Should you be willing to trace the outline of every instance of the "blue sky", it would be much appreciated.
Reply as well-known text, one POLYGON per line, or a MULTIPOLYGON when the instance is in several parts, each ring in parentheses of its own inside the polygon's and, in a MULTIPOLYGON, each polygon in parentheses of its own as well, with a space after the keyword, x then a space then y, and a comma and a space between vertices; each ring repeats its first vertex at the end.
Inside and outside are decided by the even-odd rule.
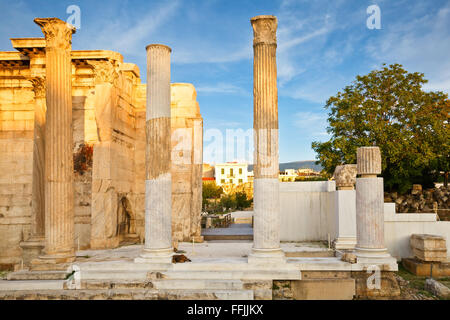
MULTIPOLYGON (((262 14, 272 14, 278 17, 278 48, 277 53, 279 100, 280 146, 280 162, 315 159, 315 155, 311 147, 311 141, 327 141, 325 100, 352 82, 357 74, 365 74, 385 63, 402 63, 408 71, 423 72, 429 81, 425 89, 450 92, 450 1, 383 0, 373 1, 356 0, 314 1, 299 0, 259 1, 180 0, 166 1, 135 0, 89 1, 13 1, 0 0, 0 50, 12 50, 9 37, 43 37, 39 27, 32 22, 35 17, 58 17, 66 21, 69 16, 66 12, 68 5, 78 5, 81 10, 81 27, 73 37, 73 49, 107 49, 122 52, 125 62, 137 63, 145 82, 145 45, 152 43, 162 43, 172 47, 172 82, 190 82, 196 86, 205 130, 251 129, 253 119, 252 76, 252 30, 249 21, 251 17, 262 14), (375 3, 381 8, 381 30, 371 30, 366 27, 367 7, 375 3)), ((205 163, 214 160, 205 158, 205 163)))

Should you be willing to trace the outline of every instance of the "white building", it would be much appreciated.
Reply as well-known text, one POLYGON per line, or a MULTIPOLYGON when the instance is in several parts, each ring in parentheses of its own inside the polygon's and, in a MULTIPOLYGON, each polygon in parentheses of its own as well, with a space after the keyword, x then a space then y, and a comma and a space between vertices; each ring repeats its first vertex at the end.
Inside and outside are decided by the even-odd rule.
POLYGON ((248 163, 226 162, 228 163, 215 164, 215 180, 217 185, 229 184, 229 183, 237 185, 249 182, 248 181, 248 163))
POLYGON ((289 181, 293 182, 298 175, 297 172, 297 170, 293 169, 287 169, 282 172, 280 172, 279 176, 279 180, 284 182, 289 181))

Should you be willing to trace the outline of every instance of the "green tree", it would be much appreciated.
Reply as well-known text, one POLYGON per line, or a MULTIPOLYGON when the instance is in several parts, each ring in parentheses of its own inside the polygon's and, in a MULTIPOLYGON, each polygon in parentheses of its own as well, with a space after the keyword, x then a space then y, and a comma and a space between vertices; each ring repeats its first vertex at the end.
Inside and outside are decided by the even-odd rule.
POLYGON ((236 207, 236 201, 232 195, 223 195, 220 200, 220 203, 223 208, 227 211, 231 209, 235 209, 236 207))
POLYGON ((327 132, 331 134, 331 140, 324 142, 312 142, 312 148, 316 151, 318 162, 330 176, 337 165, 344 163, 356 163, 356 151, 358 147, 375 145, 380 147, 382 155, 382 175, 385 180, 386 189, 404 192, 410 188, 413 183, 419 183, 427 187, 432 185, 440 171, 444 171, 448 177, 449 165, 450 143, 449 119, 450 105, 448 95, 442 92, 425 92, 422 87, 427 81, 422 73, 408 73, 400 64, 384 65, 381 70, 375 70, 364 76, 357 76, 355 81, 327 101, 325 107, 329 112, 327 132))
POLYGON ((202 189, 202 202, 203 210, 205 211, 210 203, 210 199, 218 199, 223 194, 223 190, 222 187, 216 185, 215 181, 211 181, 213 182, 203 182, 202 189))
POLYGON ((236 203, 236 207, 238 210, 242 210, 246 208, 250 207, 252 200, 247 199, 247 196, 245 192, 241 191, 242 192, 236 192, 234 196, 235 198, 236 203))

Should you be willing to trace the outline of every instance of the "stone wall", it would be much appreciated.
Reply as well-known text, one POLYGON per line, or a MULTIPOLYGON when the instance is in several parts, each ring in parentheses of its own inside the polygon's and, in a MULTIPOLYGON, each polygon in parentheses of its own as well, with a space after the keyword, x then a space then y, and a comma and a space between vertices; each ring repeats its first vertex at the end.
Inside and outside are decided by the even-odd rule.
MULTIPOLYGON (((135 149, 139 158, 140 151, 136 135, 136 110, 145 109, 145 92, 139 92, 141 87, 139 71, 135 65, 124 63, 121 55, 114 52, 97 50, 93 51, 72 51, 72 80, 74 183, 75 248, 102 247, 113 247, 126 240, 139 241, 138 233, 143 237, 143 214, 139 215, 139 210, 135 210, 139 184, 136 184, 135 164, 135 149)), ((13 46, 20 52, 0 52, 0 260, 0 264, 7 265, 21 263, 23 251, 19 245, 32 237, 36 209, 32 205, 34 183, 39 180, 34 174, 33 164, 43 165, 44 158, 36 158, 36 119, 45 122, 45 112, 43 120, 35 117, 39 103, 43 102, 45 111, 45 39, 12 39, 13 46), (38 92, 35 80, 37 76, 42 78, 43 90, 38 92)), ((142 153, 141 163, 146 161, 142 153)))
POLYGON ((19 245, 21 241, 27 240, 31 231, 32 197, 33 141, 34 104, 35 102, 33 88, 30 82, 25 79, 30 76, 29 67, 26 61, 21 61, 17 54, 17 62, 13 65, 1 60, 6 58, 0 54, 0 187, 0 266, 21 262, 21 249, 19 245))
MULTIPOLYGON (((137 234, 137 217, 135 207, 135 150, 136 132, 135 93, 135 89, 140 85, 139 72, 134 65, 124 63, 120 60, 110 59, 110 60, 93 63, 95 75, 95 117, 99 141, 94 146, 92 192, 92 211, 90 244, 92 248, 96 249, 117 247, 123 241, 139 242, 144 233, 137 234)), ((143 231, 141 227, 139 231, 143 231)))
POLYGON ((281 241, 327 241, 329 236, 332 241, 335 233, 335 222, 334 211, 336 186, 334 181, 325 181, 321 182, 280 182, 280 196, 281 228, 280 233, 281 241))
POLYGON ((422 190, 421 185, 414 185, 415 187, 407 194, 401 195, 396 192, 386 193, 384 197, 385 202, 395 202, 396 206, 396 212, 403 213, 428 213, 435 212, 435 209, 450 209, 450 188, 446 188, 443 186, 439 188, 428 189, 422 190))
MULTIPOLYGON (((145 193, 145 135, 146 85, 141 83, 139 70, 136 65, 123 62, 123 57, 119 53, 101 50, 72 51, 72 81, 74 184, 74 212, 75 234, 74 245, 76 249, 93 248, 99 249, 116 247, 125 242, 130 243, 143 242, 144 237, 145 193)), ((41 169, 45 160, 42 155, 40 142, 44 136, 46 100, 45 93, 45 57, 46 43, 44 38, 12 39, 12 43, 17 52, 0 52, 0 268, 8 268, 21 262, 24 252, 22 243, 33 241, 33 246, 43 240, 43 188, 44 176, 41 169), (41 234, 36 237, 37 224, 41 225, 41 234)), ((195 88, 190 84, 172 84, 172 132, 177 131, 183 142, 172 140, 174 152, 172 156, 181 158, 173 166, 173 228, 174 240, 181 241, 201 241, 200 231, 202 172, 203 123, 196 97, 195 88)))
POLYGON ((172 165, 171 169, 172 179, 172 233, 174 241, 192 241, 193 237, 195 241, 202 241, 201 234, 202 181, 202 160, 203 138, 203 120, 200 114, 200 109, 196 98, 197 94, 193 85, 186 83, 175 83, 171 85, 171 121, 172 143, 172 165))

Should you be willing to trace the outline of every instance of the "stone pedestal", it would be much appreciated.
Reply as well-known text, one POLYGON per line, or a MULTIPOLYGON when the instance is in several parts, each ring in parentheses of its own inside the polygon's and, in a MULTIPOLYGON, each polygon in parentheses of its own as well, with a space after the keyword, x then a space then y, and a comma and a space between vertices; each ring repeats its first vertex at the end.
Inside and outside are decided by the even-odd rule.
POLYGON ((335 193, 335 210, 336 232, 336 237, 334 243, 335 250, 353 250, 356 245, 356 194, 355 190, 337 190, 335 193))
POLYGON ((173 252, 171 231, 172 225, 172 192, 171 163, 171 138, 170 65, 170 57, 171 49, 165 45, 153 44, 147 47, 147 97, 146 120, 146 184, 145 207, 145 245, 140 257, 136 258, 135 262, 142 263, 171 264, 173 252))
POLYGON ((71 53, 71 39, 75 29, 65 22, 56 18, 38 18, 34 20, 41 28, 46 38, 46 102, 47 108, 46 117, 45 142, 45 254, 32 262, 34 264, 50 264, 70 262, 75 260, 74 240, 73 177, 73 138, 72 115, 72 76, 71 53))
POLYGON ((426 262, 443 262, 447 260, 447 252, 446 241, 444 237, 438 235, 422 234, 412 234, 410 240, 410 244, 414 255, 418 260, 426 262))
POLYGON ((353 250, 356 245, 356 194, 354 187, 356 180, 356 176, 357 172, 355 164, 348 164, 346 165, 340 165, 336 167, 334 174, 337 190, 335 194, 335 213, 336 231, 334 243, 335 250, 353 250))
POLYGON ((253 47, 254 51, 254 144, 255 148, 254 157, 254 242, 253 247, 248 259, 248 263, 256 263, 285 262, 285 256, 280 247, 280 214, 279 185, 278 176, 279 172, 278 149, 278 103, 277 99, 276 40, 277 18, 273 16, 256 16, 251 19, 254 35, 253 47))
POLYGON ((356 220, 357 238, 356 253, 358 263, 379 264, 396 264, 396 260, 390 256, 384 243, 384 206, 383 183, 383 179, 376 176, 381 173, 381 155, 378 147, 363 147, 357 149, 357 173, 362 176, 356 179, 356 220))

